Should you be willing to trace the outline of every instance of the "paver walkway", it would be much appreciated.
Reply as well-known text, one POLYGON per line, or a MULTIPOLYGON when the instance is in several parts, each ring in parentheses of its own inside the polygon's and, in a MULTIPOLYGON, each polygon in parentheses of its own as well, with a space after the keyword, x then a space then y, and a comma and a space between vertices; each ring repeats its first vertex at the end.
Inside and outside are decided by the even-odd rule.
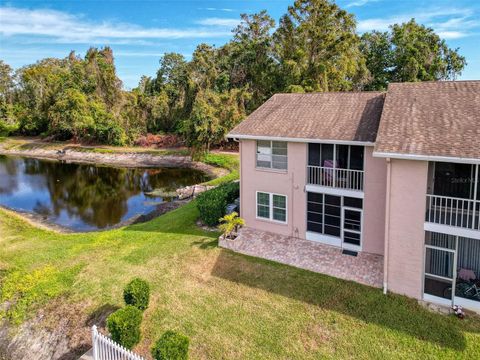
POLYGON ((220 246, 244 254, 267 259, 324 274, 376 287, 382 287, 383 279, 383 256, 361 252, 356 257, 342 254, 342 250, 339 248, 315 242, 257 230, 246 227, 240 230, 238 237, 234 240, 220 240, 220 246))

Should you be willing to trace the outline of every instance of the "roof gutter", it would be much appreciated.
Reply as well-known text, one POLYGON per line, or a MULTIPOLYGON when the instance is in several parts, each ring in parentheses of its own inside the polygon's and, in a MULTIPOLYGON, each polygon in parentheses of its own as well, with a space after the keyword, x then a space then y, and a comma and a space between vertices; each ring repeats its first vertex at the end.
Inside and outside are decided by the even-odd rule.
POLYGON ((281 137, 266 136, 235 134, 227 134, 226 138, 239 139, 257 140, 278 141, 282 141, 302 143, 318 143, 331 144, 350 145, 354 145, 373 146, 376 144, 373 142, 362 141, 346 140, 332 140, 328 139, 308 138, 303 138, 281 137))
POLYGON ((408 160, 427 161, 450 162, 472 164, 480 164, 480 159, 472 158, 457 157, 437 156, 426 155, 410 154, 392 153, 382 152, 378 152, 374 151, 372 156, 376 157, 400 159, 408 160))

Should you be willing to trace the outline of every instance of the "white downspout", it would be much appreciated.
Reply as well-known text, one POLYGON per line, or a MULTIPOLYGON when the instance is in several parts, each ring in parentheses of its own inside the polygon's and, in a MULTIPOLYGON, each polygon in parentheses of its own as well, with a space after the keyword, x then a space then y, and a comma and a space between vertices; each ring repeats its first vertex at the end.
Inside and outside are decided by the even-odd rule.
POLYGON ((387 172, 386 203, 386 207, 385 230, 385 236, 384 259, 384 274, 383 293, 387 295, 388 287, 388 271, 389 249, 389 245, 390 223, 390 199, 391 193, 390 195, 391 189, 391 159, 386 157, 387 167, 387 172))

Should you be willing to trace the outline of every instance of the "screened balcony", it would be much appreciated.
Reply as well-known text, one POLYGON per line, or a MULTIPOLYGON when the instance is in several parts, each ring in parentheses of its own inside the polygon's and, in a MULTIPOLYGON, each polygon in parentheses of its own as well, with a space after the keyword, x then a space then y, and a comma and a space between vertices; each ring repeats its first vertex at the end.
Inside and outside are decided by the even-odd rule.
POLYGON ((479 169, 479 165, 435 162, 429 163, 429 176, 427 192, 426 215, 426 222, 440 225, 444 225, 478 231, 480 231, 480 200, 479 169))
POLYGON ((328 144, 318 144, 310 143, 308 150, 307 184, 348 190, 363 191, 364 185, 364 146, 328 144))

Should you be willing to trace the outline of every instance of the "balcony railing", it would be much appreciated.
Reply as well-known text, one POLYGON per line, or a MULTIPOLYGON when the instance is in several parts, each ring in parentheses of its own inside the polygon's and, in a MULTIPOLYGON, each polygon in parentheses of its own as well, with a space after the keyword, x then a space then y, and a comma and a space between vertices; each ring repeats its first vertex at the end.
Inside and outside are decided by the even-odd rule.
POLYGON ((426 222, 457 227, 466 228, 476 230, 480 230, 480 201, 476 200, 442 196, 432 195, 427 195, 427 203, 426 222))
POLYGON ((364 185, 364 171, 360 170, 355 170, 326 167, 313 166, 307 165, 307 183, 309 184, 330 187, 348 190, 363 191, 364 185))

